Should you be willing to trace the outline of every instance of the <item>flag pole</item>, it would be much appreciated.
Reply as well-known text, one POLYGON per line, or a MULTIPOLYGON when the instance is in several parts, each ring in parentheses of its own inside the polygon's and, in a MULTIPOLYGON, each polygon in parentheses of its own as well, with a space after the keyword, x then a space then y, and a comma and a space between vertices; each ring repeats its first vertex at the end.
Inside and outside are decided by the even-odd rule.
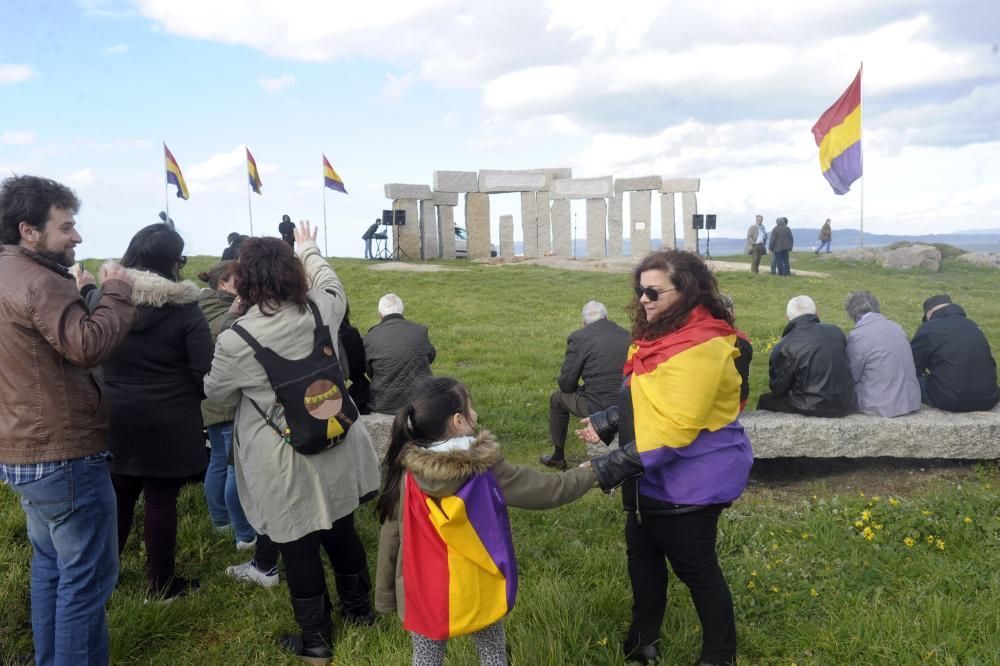
POLYGON ((251 200, 251 188, 248 176, 247 181, 248 209, 249 214, 250 232, 251 238, 253 235, 252 207, 251 200))
POLYGON ((327 257, 329 256, 328 251, 328 238, 327 223, 326 200, 326 191, 325 180, 324 178, 323 191, 323 218, 324 226, 323 224, 324 232, 324 256, 327 257))
POLYGON ((864 245, 864 180, 863 159, 864 155, 863 146, 863 138, 864 134, 863 125, 863 60, 861 62, 859 71, 861 75, 859 95, 860 102, 861 137, 860 141, 861 145, 861 156, 862 170, 860 193, 860 233, 861 231, 860 245, 863 249, 864 245))
POLYGON ((170 219, 169 212, 169 185, 167 173, 167 165, 166 150, 165 141, 163 142, 164 168, 165 196, 165 212, 168 221, 170 219))

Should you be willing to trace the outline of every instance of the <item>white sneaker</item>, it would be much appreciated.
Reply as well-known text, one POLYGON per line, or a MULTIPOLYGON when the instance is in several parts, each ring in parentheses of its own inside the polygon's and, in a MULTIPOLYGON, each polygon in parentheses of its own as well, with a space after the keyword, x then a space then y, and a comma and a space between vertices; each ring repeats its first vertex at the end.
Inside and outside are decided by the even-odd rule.
POLYGON ((236 549, 242 551, 255 549, 254 548, 257 542, 257 538, 255 537, 250 541, 236 540, 236 549))
POLYGON ((279 575, 276 566, 268 572, 259 571, 252 560, 244 563, 230 566, 225 569, 226 574, 238 580, 256 583, 265 588, 270 588, 279 585, 279 575))

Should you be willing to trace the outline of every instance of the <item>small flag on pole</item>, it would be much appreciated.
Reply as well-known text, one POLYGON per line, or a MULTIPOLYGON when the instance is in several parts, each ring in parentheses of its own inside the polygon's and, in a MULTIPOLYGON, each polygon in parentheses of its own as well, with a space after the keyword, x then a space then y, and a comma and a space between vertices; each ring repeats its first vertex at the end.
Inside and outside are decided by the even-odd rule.
POLYGON ((253 191, 258 194, 261 195, 262 182, 260 178, 256 163, 248 147, 246 150, 249 184, 253 191))
POLYGON ((862 176, 862 116, 861 93, 862 72, 860 68, 854 81, 837 101, 827 109, 812 128, 812 132, 819 150, 821 170, 836 194, 842 195, 848 192, 852 183, 862 176))
POLYGON ((189 192, 179 166, 171 153, 164 143, 166 174, 166 179, 168 183, 177 186, 176 196, 185 200, 189 200, 189 192))
POLYGON ((333 168, 327 159, 324 153, 323 158, 324 180, 325 187, 347 194, 343 181, 333 168))

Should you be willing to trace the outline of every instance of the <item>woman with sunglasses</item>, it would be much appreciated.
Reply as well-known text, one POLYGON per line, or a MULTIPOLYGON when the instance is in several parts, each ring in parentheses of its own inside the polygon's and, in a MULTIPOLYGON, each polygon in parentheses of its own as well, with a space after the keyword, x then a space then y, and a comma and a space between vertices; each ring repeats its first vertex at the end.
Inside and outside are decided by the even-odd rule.
POLYGON ((717 522, 721 512, 743 491, 753 459, 750 441, 739 421, 741 377, 735 365, 737 332, 732 325, 732 317, 720 299, 716 279, 701 258, 685 251, 667 250, 647 255, 632 273, 636 298, 631 303, 633 343, 628 355, 618 406, 591 416, 577 435, 588 441, 612 441, 616 431, 623 447, 591 461, 600 486, 607 491, 624 483, 623 500, 627 514, 625 530, 629 575, 633 591, 632 622, 623 646, 627 659, 642 663, 655 662, 659 655, 657 647, 667 601, 668 563, 690 592, 703 630, 703 643, 697 664, 732 664, 736 654, 736 632, 732 599, 716 555, 717 522))
POLYGON ((132 298, 138 308, 135 323, 127 338, 102 367, 106 399, 110 412, 109 449, 114 457, 110 467, 117 500, 119 553, 123 550, 131 529, 135 504, 140 494, 144 495, 144 536, 147 561, 147 597, 170 600, 198 586, 198 582, 175 575, 175 557, 178 494, 186 479, 202 474, 206 467, 205 439, 202 430, 203 379, 211 367, 213 346, 208 324, 198 304, 201 289, 191 281, 181 281, 180 270, 186 263, 183 238, 174 230, 163 223, 147 226, 134 235, 121 261, 135 281, 132 298))

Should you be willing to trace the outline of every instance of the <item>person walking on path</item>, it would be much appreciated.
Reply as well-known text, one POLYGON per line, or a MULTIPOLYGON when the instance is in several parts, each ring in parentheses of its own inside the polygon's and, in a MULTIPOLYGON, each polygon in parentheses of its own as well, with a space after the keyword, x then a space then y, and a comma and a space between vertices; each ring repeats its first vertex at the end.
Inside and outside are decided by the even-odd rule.
POLYGON ((818 236, 819 244, 814 253, 818 256, 825 246, 828 255, 831 251, 832 231, 830 218, 827 218, 820 231, 818 236))

